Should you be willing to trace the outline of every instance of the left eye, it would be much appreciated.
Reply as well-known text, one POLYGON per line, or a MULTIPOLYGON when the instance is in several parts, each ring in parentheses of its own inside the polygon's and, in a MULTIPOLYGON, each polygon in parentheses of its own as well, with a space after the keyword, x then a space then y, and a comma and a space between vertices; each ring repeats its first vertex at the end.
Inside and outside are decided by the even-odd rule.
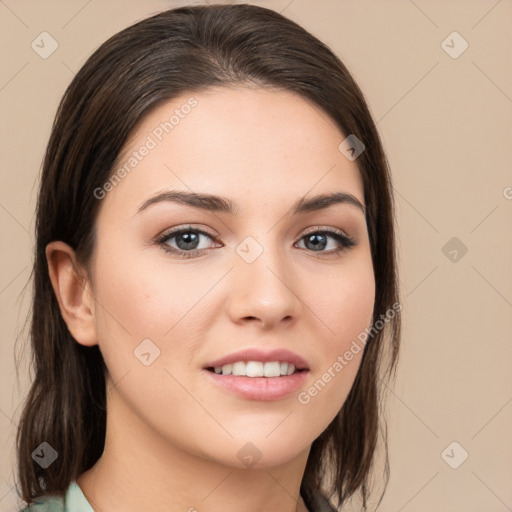
POLYGON ((328 230, 317 230, 304 235, 299 242, 299 243, 303 241, 306 249, 310 249, 314 252, 319 252, 334 253, 343 251, 355 245, 353 239, 341 233, 328 230), (329 247, 329 241, 331 241, 331 247, 329 247))

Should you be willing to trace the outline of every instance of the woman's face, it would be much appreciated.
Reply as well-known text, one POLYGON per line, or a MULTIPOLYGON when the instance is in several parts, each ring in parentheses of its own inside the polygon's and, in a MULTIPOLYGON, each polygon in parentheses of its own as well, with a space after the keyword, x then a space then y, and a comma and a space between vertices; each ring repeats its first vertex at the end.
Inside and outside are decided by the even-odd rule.
MULTIPOLYGON (((123 429, 135 438, 150 432, 163 443, 197 456, 233 466, 253 465, 263 467, 281 464, 305 452, 340 410, 354 381, 363 351, 354 349, 354 340, 371 323, 375 292, 375 285, 365 214, 356 204, 345 202, 320 203, 294 213, 298 201, 306 202, 318 195, 349 194, 364 205, 364 188, 356 162, 349 159, 337 148, 345 137, 322 110, 293 93, 243 88, 220 88, 197 94, 187 94, 154 110, 144 119, 126 145, 112 180, 95 193, 102 203, 97 221, 96 246, 91 264, 95 330, 113 385, 109 392, 110 418, 122 436, 123 429), (280 371, 281 365, 267 363, 301 359, 306 370, 291 376, 259 377, 218 375, 206 367, 232 354, 252 348, 260 353, 234 356, 236 361, 250 360, 249 371, 280 371), (197 194, 194 206, 173 200, 170 193, 197 194), (232 207, 233 213, 220 206, 225 204, 209 196, 222 196, 232 207), (345 245, 344 236, 352 239, 353 245, 345 245), (293 353, 271 354, 276 349, 293 353), (184 230, 173 236, 169 231, 184 230)), ((238 373, 245 365, 236 364, 231 369, 238 373)))

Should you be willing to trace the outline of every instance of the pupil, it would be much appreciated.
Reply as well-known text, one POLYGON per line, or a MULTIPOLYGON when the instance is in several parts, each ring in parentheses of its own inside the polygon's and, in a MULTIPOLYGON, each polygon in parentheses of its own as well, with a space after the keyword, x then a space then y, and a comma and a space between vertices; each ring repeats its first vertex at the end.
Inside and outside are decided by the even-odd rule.
POLYGON ((317 248, 320 247, 320 249, 324 249, 326 245, 326 236, 324 235, 314 234, 309 236, 308 241, 312 242, 313 246, 313 248, 317 248), (318 241, 318 240, 320 238, 324 240, 318 241))
POLYGON ((198 239, 198 235, 197 234, 188 232, 189 233, 183 233, 177 236, 177 244, 180 248, 181 249, 192 249, 196 248, 194 244, 197 244, 198 239), (180 244, 179 241, 181 240, 185 240, 185 244, 180 244))

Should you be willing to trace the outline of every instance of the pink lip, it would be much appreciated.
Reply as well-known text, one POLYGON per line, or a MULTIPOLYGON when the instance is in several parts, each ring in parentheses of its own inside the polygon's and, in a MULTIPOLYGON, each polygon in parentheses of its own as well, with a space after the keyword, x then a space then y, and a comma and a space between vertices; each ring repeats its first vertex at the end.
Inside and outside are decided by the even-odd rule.
MULTIPOLYGON (((292 363, 298 370, 309 370, 309 365, 302 357, 286 349, 276 349, 269 351, 263 351, 260 349, 246 349, 230 354, 224 357, 207 363, 203 368, 211 368, 220 367, 227 364, 232 364, 239 361, 250 361, 271 362, 275 361, 292 363)), ((250 378, 253 380, 259 378, 250 378)))
POLYGON ((224 376, 204 369, 202 371, 208 379, 212 379, 213 383, 228 391, 238 395, 246 399, 267 401, 282 399, 299 390, 310 372, 306 370, 288 376, 272 377, 252 377, 228 375, 224 376))

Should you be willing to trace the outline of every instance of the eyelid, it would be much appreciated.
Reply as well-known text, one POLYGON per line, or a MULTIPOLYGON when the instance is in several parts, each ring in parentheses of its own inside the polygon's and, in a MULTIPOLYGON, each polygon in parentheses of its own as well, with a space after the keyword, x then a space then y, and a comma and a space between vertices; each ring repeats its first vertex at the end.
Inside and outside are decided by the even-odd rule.
MULTIPOLYGON (((168 228, 156 236, 155 239, 159 240, 163 239, 172 234, 176 234, 188 230, 192 230, 197 231, 210 237, 213 239, 217 239, 219 237, 213 233, 202 227, 198 227, 193 224, 187 224, 182 227, 168 228)), ((341 229, 328 226, 321 226, 315 225, 305 229, 308 230, 302 234, 301 238, 315 232, 322 231, 333 231, 349 239, 352 237, 341 229)))
POLYGON ((196 231, 200 233, 208 236, 215 240, 217 239, 217 235, 213 233, 202 227, 198 227, 193 224, 184 224, 186 225, 166 229, 156 236, 155 240, 159 241, 165 239, 171 235, 175 235, 185 231, 196 231))
POLYGON ((310 234, 318 232, 334 232, 345 237, 348 239, 352 238, 346 232, 338 228, 331 227, 329 226, 315 225, 309 230, 302 234, 301 238, 310 234))

